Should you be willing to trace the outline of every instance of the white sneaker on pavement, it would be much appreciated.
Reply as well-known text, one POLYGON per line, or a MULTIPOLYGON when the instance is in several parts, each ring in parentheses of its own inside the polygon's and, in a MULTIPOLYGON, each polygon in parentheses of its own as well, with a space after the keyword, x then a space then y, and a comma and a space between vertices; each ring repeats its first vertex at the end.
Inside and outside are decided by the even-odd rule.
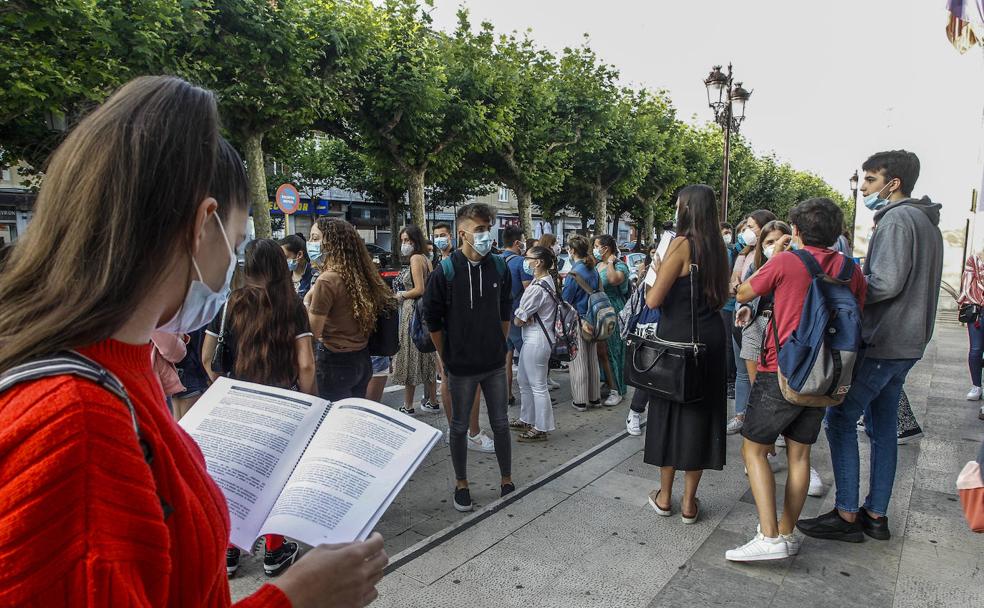
POLYGON ((966 396, 967 400, 972 401, 980 400, 982 397, 982 388, 977 386, 973 386, 966 396))
POLYGON ((725 558, 730 561, 744 562, 783 559, 789 557, 788 543, 783 537, 767 538, 759 530, 753 539, 741 547, 726 551, 725 558))
POLYGON ((743 426, 743 417, 734 416, 729 422, 726 428, 727 434, 735 434, 740 432, 743 426))
POLYGON ((824 485, 816 468, 810 467, 810 481, 808 491, 808 496, 819 497, 824 495, 824 485))
POLYGON ((626 420, 626 429, 629 434, 633 436, 639 436, 642 434, 641 429, 641 416, 638 412, 630 411, 626 420))
POLYGON ((791 557, 797 555, 800 549, 802 542, 802 538, 796 535, 795 531, 787 535, 780 534, 780 538, 786 542, 789 556, 791 557))
POLYGON ((494 453, 495 449, 494 440, 485 433, 484 430, 480 430, 477 436, 468 435, 468 449, 485 453, 494 453))
POLYGON ((604 406, 608 407, 612 407, 619 404, 622 400, 622 396, 616 391, 610 391, 609 395, 603 403, 604 406))

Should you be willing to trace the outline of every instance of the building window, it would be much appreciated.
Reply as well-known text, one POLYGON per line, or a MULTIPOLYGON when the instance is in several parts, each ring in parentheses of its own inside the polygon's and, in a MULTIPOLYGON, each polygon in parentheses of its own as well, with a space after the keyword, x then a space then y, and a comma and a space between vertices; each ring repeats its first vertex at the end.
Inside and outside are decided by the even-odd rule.
POLYGON ((0 181, 8 182, 12 181, 11 169, 3 166, 0 170, 0 181))
POLYGON ((509 202, 509 192, 508 188, 504 187, 500 187, 498 197, 498 202, 509 202))

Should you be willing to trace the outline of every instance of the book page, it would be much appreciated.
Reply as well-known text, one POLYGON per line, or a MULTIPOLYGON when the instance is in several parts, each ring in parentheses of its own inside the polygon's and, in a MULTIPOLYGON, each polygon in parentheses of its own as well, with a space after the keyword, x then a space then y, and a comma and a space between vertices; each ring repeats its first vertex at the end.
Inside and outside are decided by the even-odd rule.
POLYGON ((329 406, 324 400, 300 393, 223 378, 217 380, 182 419, 179 423, 195 440, 204 454, 208 471, 225 496, 231 519, 231 544, 250 552, 261 526, 329 406))
POLYGON ((365 539, 416 468, 441 436, 440 431, 386 406, 362 399, 347 399, 335 403, 305 452, 262 528, 262 534, 281 534, 311 544, 348 542, 365 539))

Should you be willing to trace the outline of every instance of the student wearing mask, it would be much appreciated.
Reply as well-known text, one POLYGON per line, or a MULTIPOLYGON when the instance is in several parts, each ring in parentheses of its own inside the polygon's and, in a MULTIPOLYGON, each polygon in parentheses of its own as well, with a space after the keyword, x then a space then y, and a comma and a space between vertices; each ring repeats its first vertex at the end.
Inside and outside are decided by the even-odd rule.
MULTIPOLYGON (((68 135, 51 157, 35 206, 34 220, 0 274, 0 374, 34 358, 73 349, 119 379, 133 408, 98 384, 69 375, 22 382, 0 395, 0 495, 6 524, 0 542, 2 555, 17 555, 0 572, 2 603, 19 606, 166 606, 227 607, 232 603, 222 560, 230 534, 228 508, 222 492, 208 474, 201 451, 167 411, 151 361, 150 335, 156 330, 185 335, 205 325, 223 307, 245 238, 250 196, 244 166, 234 149, 220 135, 215 95, 175 77, 141 77, 128 83, 82 120, 68 135)), ((312 548, 285 574, 238 603, 241 608, 347 606, 371 601, 387 560, 380 535, 373 535, 368 541, 312 548)))
POLYGON ((400 232, 401 256, 409 262, 395 282, 396 296, 401 305, 400 324, 400 349, 394 360, 393 382, 404 386, 404 404, 399 410, 409 415, 415 415, 414 398, 416 386, 423 385, 425 394, 421 396, 421 409, 429 413, 440 412, 440 405, 437 401, 435 376, 436 372, 436 358, 434 353, 424 353, 417 349, 410 336, 410 326, 418 300, 423 297, 427 280, 433 268, 426 252, 423 233, 416 225, 408 225, 400 232))
MULTIPOLYGON (((570 378, 573 408, 581 413, 591 407, 601 406, 600 385, 600 374, 597 342, 589 342, 584 339, 581 331, 577 331, 578 351, 570 365, 570 378)), ((575 272, 593 291, 599 289, 601 282, 595 266, 589 240, 584 235, 574 234, 568 238, 567 243, 573 266, 563 285, 562 298, 574 307, 580 316, 586 316, 589 294, 578 283, 573 276, 575 272)))
POLYGON ((352 225, 342 219, 321 217, 315 226, 320 237, 322 271, 311 290, 310 306, 308 310, 311 329, 317 341, 316 351, 318 391, 321 398, 331 401, 352 397, 364 398, 373 371, 367 348, 369 336, 375 328, 380 312, 396 308, 397 303, 389 287, 384 283, 361 238, 352 225))
MULTIPOLYGON (((608 296, 617 315, 624 308, 631 293, 629 282, 630 269, 618 256, 619 252, 614 237, 606 234, 594 238, 593 252, 601 280, 602 288, 608 296)), ((627 392, 627 386, 624 379, 625 345, 619 332, 615 331, 599 348, 599 354, 610 390, 609 395, 603 403, 607 408, 618 405, 627 392)))
MULTIPOLYGON (((524 257, 526 250, 526 239, 521 229, 517 226, 509 226, 503 232, 504 249, 502 255, 511 276, 511 294, 514 313, 518 306, 525 289, 530 283, 533 277, 524 271, 524 257)), ((506 379, 508 395, 507 401, 510 406, 515 405, 515 398, 512 392, 514 358, 519 357, 523 344, 523 330, 518 326, 512 323, 507 340, 507 350, 505 363, 506 379)))
MULTIPOLYGON (((961 284, 961 291, 958 301, 958 305, 976 305, 980 309, 984 308, 984 250, 975 253, 967 258, 963 272, 961 284)), ((967 324, 970 347, 968 357, 969 370, 972 386, 965 398, 970 401, 979 401, 982 397, 982 357, 984 357, 984 322, 979 314, 978 319, 967 324)), ((984 421, 984 405, 982 405, 978 417, 984 421)))
POLYGON ((303 299, 310 290, 313 277, 312 266, 308 257, 306 243, 301 236, 294 234, 281 239, 279 243, 283 250, 287 260, 287 265, 291 275, 292 283, 298 296, 303 299))
MULTIPOLYGON (((733 234, 735 228, 729 223, 723 221, 719 223, 723 240, 729 256, 729 270, 734 260, 733 246, 734 240, 733 234)), ((726 333, 730 335, 731 330, 734 326, 735 304, 735 299, 731 295, 722 310, 721 315, 726 329, 726 333)), ((736 362, 734 357, 726 357, 728 369, 728 395, 729 399, 735 398, 736 366, 736 362)))
POLYGON ((511 476, 511 444, 507 409, 504 365, 509 324, 512 317, 511 276, 502 259, 491 254, 493 211, 487 204, 473 203, 459 207, 456 217, 458 238, 463 247, 450 255, 431 276, 424 298, 425 322, 446 369, 452 404, 452 418, 450 430, 450 449, 457 483, 452 502, 456 510, 464 512, 473 510, 467 473, 467 444, 468 420, 473 409, 476 390, 480 387, 485 398, 500 474, 500 495, 504 496, 515 490, 511 476))
POLYGON ((524 345, 520 355, 518 379, 521 392, 521 410, 518 419, 510 423, 510 428, 520 432, 516 440, 520 442, 536 442, 547 441, 549 433, 555 430, 554 416, 547 381, 552 344, 557 340, 554 324, 560 288, 555 259, 551 250, 538 246, 525 253, 523 270, 534 277, 522 296, 514 315, 514 325, 522 328, 524 345))
MULTIPOLYGON (((470 450, 486 453, 495 453, 494 441, 485 431, 480 428, 480 409, 481 395, 480 390, 476 388, 473 407, 469 419, 469 428, 467 445, 470 450)), ((450 256, 454 249, 455 243, 451 236, 452 232, 450 224, 444 223, 439 223, 434 226, 434 242, 440 256, 438 262, 450 256)), ((444 405, 444 409, 450 429, 452 417, 451 398, 446 369, 438 354, 437 359, 439 376, 441 380, 440 385, 441 401, 444 405)))

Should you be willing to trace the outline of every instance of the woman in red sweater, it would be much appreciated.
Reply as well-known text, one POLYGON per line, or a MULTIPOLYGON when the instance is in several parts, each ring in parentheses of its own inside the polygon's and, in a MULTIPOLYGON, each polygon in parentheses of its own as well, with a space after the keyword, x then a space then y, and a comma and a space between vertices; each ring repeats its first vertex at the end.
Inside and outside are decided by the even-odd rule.
MULTIPOLYGON (((241 159, 220 136, 214 95, 172 77, 143 77, 130 82, 79 124, 52 156, 37 200, 34 221, 0 272, 0 372, 42 355, 75 349, 118 376, 128 393, 153 460, 145 461, 126 404, 96 384, 65 375, 20 384, 0 395, 0 606, 228 606, 231 598, 223 564, 230 525, 225 499, 207 473, 201 452, 170 416, 151 359, 150 335, 157 329, 181 334, 203 326, 227 298, 237 248, 244 242, 249 191, 241 159)), ((245 607, 365 606, 376 597, 375 587, 388 560, 376 535, 364 542, 314 548, 280 578, 237 605, 245 607)))

